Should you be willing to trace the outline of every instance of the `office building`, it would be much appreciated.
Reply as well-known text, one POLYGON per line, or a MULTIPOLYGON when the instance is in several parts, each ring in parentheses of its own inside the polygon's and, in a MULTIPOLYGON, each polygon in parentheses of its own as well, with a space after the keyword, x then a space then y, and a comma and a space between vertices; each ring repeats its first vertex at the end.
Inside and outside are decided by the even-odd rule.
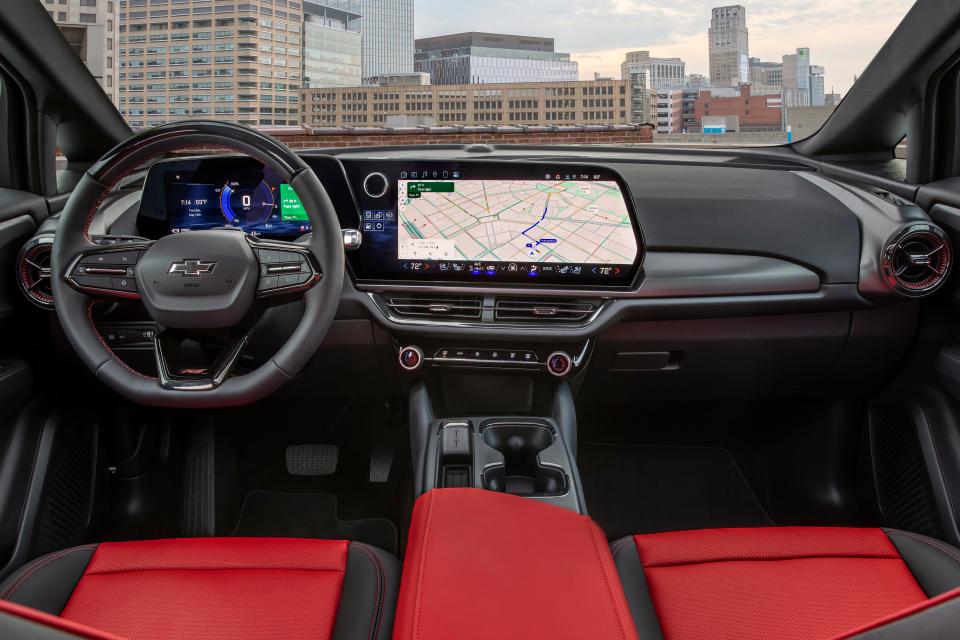
POLYGON ((842 99, 841 93, 832 92, 825 94, 824 106, 831 106, 835 107, 839 105, 842 99))
POLYGON ((387 74, 375 76, 366 79, 366 84, 373 86, 398 86, 421 85, 431 85, 431 79, 429 74, 420 72, 411 72, 413 73, 393 74, 387 74))
POLYGON ((649 70, 639 69, 630 73, 628 77, 623 79, 629 82, 629 102, 630 122, 641 124, 654 124, 655 118, 656 93, 652 88, 649 78, 649 70))
POLYGON ((468 84, 577 81, 579 76, 578 64, 570 59, 570 54, 554 52, 554 39, 537 37, 472 32, 417 39, 415 65, 418 72, 430 73, 432 84, 468 84))
POLYGON ((409 73, 414 72, 414 0, 329 0, 330 5, 361 15, 359 19, 352 22, 350 28, 360 33, 362 41, 362 75, 364 84, 374 76, 409 73))
POLYGON ((685 63, 679 58, 661 58, 651 57, 649 51, 635 51, 627 53, 624 61, 621 65, 621 79, 629 79, 631 75, 640 71, 646 71, 651 88, 657 92, 663 92, 683 88, 685 81, 685 63))
POLYGON ((725 127, 727 132, 774 132, 783 130, 783 107, 782 98, 779 92, 761 95, 754 94, 749 84, 743 84, 735 88, 719 88, 701 91, 694 104, 694 121, 701 124, 708 117, 722 117, 726 123, 725 127))
POLYGON ((810 79, 810 106, 815 107, 826 106, 825 95, 825 68, 820 65, 812 65, 809 67, 810 79))
POLYGON ((777 86, 782 86, 783 78, 783 66, 782 62, 766 62, 762 61, 758 58, 749 58, 749 82, 754 85, 777 86))
POLYGON ((691 74, 685 78, 684 89, 692 89, 709 88, 710 84, 709 78, 702 74, 691 74))
POLYGON ((681 88, 657 92, 655 100, 655 132, 658 134, 681 133, 684 128, 683 105, 684 92, 681 88))
POLYGON ((303 124, 309 126, 344 126, 348 127, 432 125, 443 126, 510 125, 625 124, 632 122, 629 102, 630 82, 621 80, 596 81, 427 85, 375 87, 371 86, 319 89, 305 89, 303 124))
POLYGON ((749 81, 749 69, 748 32, 746 20, 746 7, 739 5, 712 8, 711 24, 708 31, 710 76, 711 84, 716 87, 727 86, 737 86, 741 83, 749 81))
POLYGON ((119 0, 40 0, 67 40, 87 67, 94 78, 98 81, 114 104, 118 104, 117 59, 117 48, 119 40, 119 0))
POLYGON ((148 127, 183 119, 212 118, 253 126, 299 125, 303 59, 303 9, 299 0, 244 0, 240 2, 219 2, 215 8, 209 0, 149 0, 119 0, 120 5, 119 62, 119 104, 121 112, 133 128, 148 127))
POLYGON ((810 50, 806 48, 797 48, 795 54, 784 55, 782 60, 783 72, 782 79, 784 102, 787 107, 801 107, 810 106, 811 102, 810 79, 810 50))
POLYGON ((304 0, 303 86, 308 87, 353 86, 360 85, 362 78, 362 63, 361 34, 357 31, 351 30, 351 26, 360 19, 360 14, 326 4, 323 0, 304 0))

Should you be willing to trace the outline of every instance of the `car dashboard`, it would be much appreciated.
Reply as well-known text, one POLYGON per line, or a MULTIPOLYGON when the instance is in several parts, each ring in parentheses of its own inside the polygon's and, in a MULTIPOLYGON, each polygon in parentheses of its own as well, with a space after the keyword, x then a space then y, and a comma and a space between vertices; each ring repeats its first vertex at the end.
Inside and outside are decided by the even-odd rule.
MULTIPOLYGON (((348 276, 329 348, 302 377, 311 393, 325 380, 331 392, 341 385, 322 362, 334 353, 347 376, 377 367, 386 386, 402 385, 409 374, 517 374, 535 379, 570 378, 585 392, 608 396, 626 392, 665 398, 695 382, 702 394, 780 392, 786 387, 808 390, 834 376, 859 370, 859 354, 878 334, 888 339, 891 368, 916 323, 916 299, 935 292, 946 281, 953 258, 948 233, 919 207, 871 186, 842 183, 780 153, 718 151, 495 147, 469 146, 302 151, 301 157, 320 178, 338 214, 346 248, 348 276), (729 364, 750 368, 749 381, 722 376, 729 364)), ((163 160, 121 186, 104 202, 92 228, 105 243, 227 226, 266 238, 293 240, 312 232, 296 193, 261 163, 246 157, 210 155, 163 160)), ((147 352, 153 329, 134 314, 113 312, 98 319, 106 341, 135 360, 137 349, 147 352)), ((23 247, 18 275, 23 291, 42 307, 56 303, 30 280, 56 229, 54 217, 23 247)), ((266 316, 260 340, 266 345, 281 341, 297 305, 266 316)))

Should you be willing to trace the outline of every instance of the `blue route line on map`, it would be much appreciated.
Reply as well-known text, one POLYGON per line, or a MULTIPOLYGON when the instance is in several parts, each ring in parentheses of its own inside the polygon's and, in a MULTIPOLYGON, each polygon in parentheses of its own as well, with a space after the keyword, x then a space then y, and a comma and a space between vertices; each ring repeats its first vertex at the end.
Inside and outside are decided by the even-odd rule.
MULTIPOLYGON (((544 243, 552 243, 557 240, 550 238, 545 238, 541 240, 537 240, 527 234, 528 232, 538 226, 545 218, 547 214, 549 205, 549 200, 545 205, 543 213, 540 219, 521 233, 521 235, 525 236, 531 240, 537 245, 544 243)), ((527 243, 526 246, 532 249, 535 245, 532 243, 527 243)), ((530 255, 533 255, 532 251, 530 255)))

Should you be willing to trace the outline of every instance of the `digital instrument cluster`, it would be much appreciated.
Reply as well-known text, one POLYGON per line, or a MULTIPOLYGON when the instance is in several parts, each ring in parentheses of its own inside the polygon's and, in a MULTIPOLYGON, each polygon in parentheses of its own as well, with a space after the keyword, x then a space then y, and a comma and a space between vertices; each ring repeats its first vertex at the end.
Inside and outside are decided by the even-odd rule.
POLYGON ((162 222, 167 233, 178 233, 217 228, 237 228, 251 234, 269 238, 295 238, 309 232, 311 227, 308 215, 294 189, 286 183, 270 168, 255 160, 247 158, 211 158, 158 162, 150 171, 144 187, 144 196, 141 201, 140 220, 155 223, 162 222))

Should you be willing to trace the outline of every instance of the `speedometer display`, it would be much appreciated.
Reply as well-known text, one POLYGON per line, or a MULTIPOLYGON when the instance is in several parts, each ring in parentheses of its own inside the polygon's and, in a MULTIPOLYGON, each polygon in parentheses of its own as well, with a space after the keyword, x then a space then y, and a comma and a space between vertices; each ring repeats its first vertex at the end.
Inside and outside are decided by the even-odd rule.
POLYGON ((252 234, 265 237, 292 238, 310 231, 309 217, 295 191, 270 168, 252 159, 231 158, 176 162, 161 170, 168 232, 177 233, 216 228, 238 228, 252 234))
POLYGON ((261 181, 254 189, 248 188, 236 181, 226 183, 221 189, 220 200, 221 211, 228 224, 241 226, 258 225, 265 224, 274 211, 275 205, 274 189, 269 186, 265 181, 261 181))

